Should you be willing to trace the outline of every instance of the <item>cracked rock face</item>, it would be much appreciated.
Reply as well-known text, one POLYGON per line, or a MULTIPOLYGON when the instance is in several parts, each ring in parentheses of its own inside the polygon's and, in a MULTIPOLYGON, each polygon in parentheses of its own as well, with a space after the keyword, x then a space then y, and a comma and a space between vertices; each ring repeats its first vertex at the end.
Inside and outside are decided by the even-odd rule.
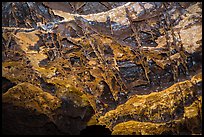
POLYGON ((2 94, 3 108, 3 134, 50 134, 77 135, 89 126, 102 125, 109 129, 113 135, 127 135, 190 134, 201 134, 202 106, 202 2, 196 2, 117 2, 63 2, 2 2, 2 66, 3 90, 2 94))

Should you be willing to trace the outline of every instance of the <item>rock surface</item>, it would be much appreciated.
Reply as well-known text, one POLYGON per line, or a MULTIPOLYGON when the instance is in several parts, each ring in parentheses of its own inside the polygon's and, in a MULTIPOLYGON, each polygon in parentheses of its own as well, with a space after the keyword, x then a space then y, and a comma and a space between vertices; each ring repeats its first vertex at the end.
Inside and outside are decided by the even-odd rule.
POLYGON ((2 2, 2 76, 4 81, 2 94, 3 106, 3 134, 56 134, 77 135, 88 126, 99 125, 104 125, 115 135, 134 134, 138 135, 177 134, 202 134, 201 122, 202 118, 202 16, 202 2, 189 2, 185 3, 175 2, 98 2, 94 3, 88 2, 66 2, 62 3, 52 2, 2 2))

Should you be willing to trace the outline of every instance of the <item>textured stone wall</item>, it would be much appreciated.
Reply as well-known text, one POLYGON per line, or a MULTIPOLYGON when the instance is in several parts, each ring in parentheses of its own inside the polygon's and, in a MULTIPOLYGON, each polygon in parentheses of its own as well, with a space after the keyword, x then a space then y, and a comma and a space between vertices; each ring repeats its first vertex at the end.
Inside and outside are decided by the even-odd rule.
POLYGON ((78 134, 89 125, 105 125, 113 134, 122 135, 130 134, 143 135, 172 134, 201 134, 202 106, 202 2, 121 2, 117 3, 111 2, 66 2, 62 3, 52 2, 2 2, 2 64, 3 90, 2 94, 3 108, 3 134, 63 134, 72 135, 78 134))

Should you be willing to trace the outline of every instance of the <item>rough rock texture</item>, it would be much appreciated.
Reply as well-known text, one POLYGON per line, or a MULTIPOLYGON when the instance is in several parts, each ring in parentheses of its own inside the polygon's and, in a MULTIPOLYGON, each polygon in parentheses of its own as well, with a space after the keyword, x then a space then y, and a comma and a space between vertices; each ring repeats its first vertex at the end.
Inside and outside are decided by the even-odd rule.
POLYGON ((104 125, 114 134, 143 134, 202 134, 202 129, 201 125, 202 117, 202 7, 202 2, 124 2, 119 3, 109 2, 66 2, 62 3, 44 2, 3 2, 2 7, 2 64, 3 90, 2 94, 3 108, 3 134, 60 134, 77 135, 88 126, 99 125, 104 125))

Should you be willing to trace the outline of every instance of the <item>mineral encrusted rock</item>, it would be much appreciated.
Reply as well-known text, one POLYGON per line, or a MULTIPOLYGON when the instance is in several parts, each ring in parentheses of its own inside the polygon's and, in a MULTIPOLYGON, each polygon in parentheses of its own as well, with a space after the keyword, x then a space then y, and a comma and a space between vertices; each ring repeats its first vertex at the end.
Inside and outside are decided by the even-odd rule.
POLYGON ((120 3, 108 2, 99 2, 95 3, 85 2, 68 3, 38 2, 3 2, 2 7, 2 77, 6 81, 2 88, 9 90, 2 92, 3 110, 3 134, 78 134, 89 125, 105 125, 114 135, 139 134, 146 135, 169 134, 202 134, 202 128, 202 6, 202 2, 124 2, 120 3), (28 121, 24 121, 23 117, 27 117, 28 121), (17 132, 25 129, 25 132, 17 132))

